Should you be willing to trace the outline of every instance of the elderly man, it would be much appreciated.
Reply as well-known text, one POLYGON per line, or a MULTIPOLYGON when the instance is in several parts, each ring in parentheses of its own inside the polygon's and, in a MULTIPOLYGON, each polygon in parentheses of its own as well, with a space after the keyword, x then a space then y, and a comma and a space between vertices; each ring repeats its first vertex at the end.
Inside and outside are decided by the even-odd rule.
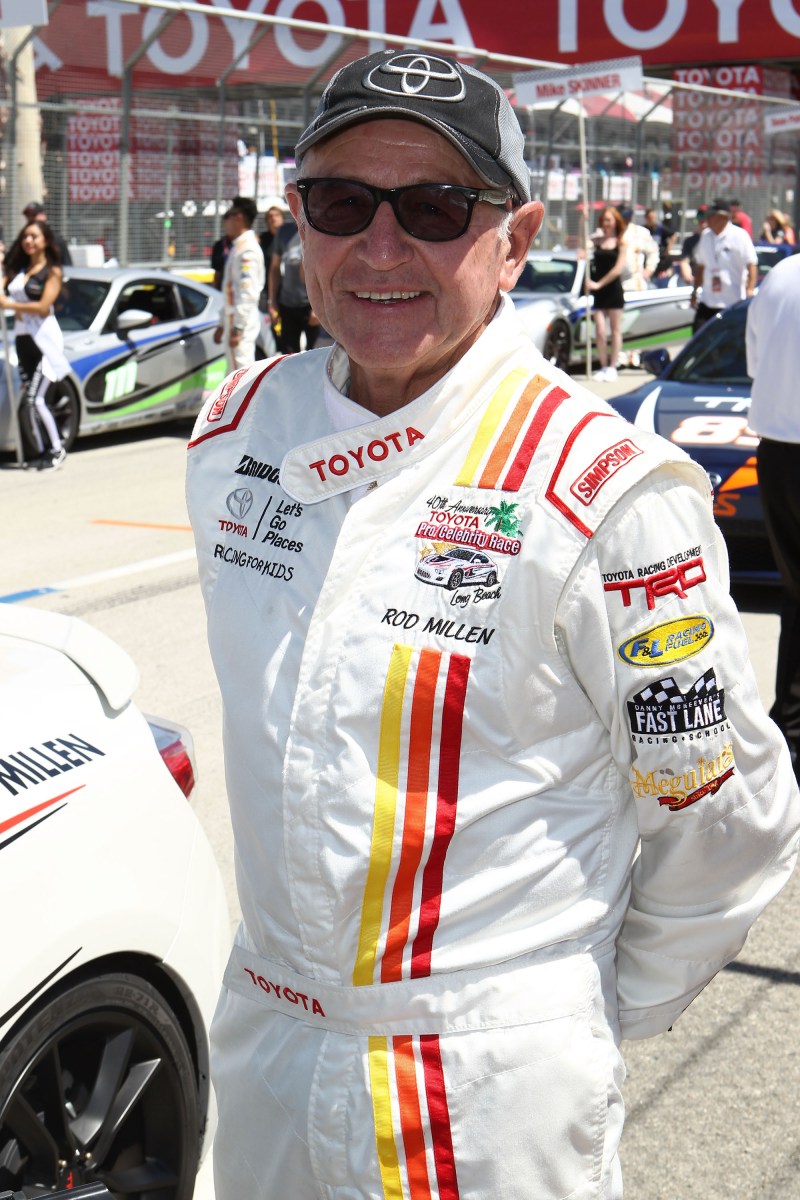
POLYGON ((214 1077, 221 1116, 214 1162, 219 1200, 417 1198, 537 1200, 618 1198, 622 1065, 618 1040, 666 1031, 713 975, 739 951, 752 920, 789 877, 795 852, 799 802, 787 748, 759 704, 703 472, 671 444, 631 425, 544 360, 527 337, 508 298, 544 212, 531 197, 521 131, 502 88, 472 68, 430 53, 386 51, 349 64, 335 76, 297 147, 298 179, 286 193, 302 236, 309 298, 336 345, 235 373, 208 402, 189 445, 188 488, 214 662, 224 699, 227 774, 243 917, 214 1026, 214 1077))
POLYGON ((253 227, 257 214, 256 204, 251 198, 236 196, 223 217, 223 233, 231 243, 225 258, 221 286, 225 299, 223 322, 215 332, 215 342, 224 344, 229 367, 250 367, 255 361, 255 348, 261 321, 259 299, 264 288, 266 275, 263 252, 253 227))
POLYGON ((757 256, 750 236, 740 227, 732 223, 730 202, 718 199, 712 202, 707 211, 707 226, 702 232, 694 252, 694 286, 692 294, 692 306, 696 309, 693 327, 694 333, 713 316, 754 293, 757 281, 757 256))

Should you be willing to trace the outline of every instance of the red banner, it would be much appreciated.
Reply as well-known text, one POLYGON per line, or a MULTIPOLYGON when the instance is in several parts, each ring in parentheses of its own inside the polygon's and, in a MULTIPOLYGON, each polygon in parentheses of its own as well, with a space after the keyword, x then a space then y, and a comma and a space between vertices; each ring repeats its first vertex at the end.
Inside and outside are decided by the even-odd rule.
MULTIPOLYGON (((657 0, 645 6, 637 0, 541 0, 533 7, 528 0, 505 0, 500 21, 497 8, 480 0, 305 0, 216 0, 216 13, 241 11, 356 28, 480 49, 553 63, 578 63, 639 55, 645 66, 721 63, 800 57, 800 11, 795 0, 657 0)), ((93 0, 64 0, 37 38, 39 96, 109 90, 110 82, 120 78, 124 64, 158 28, 165 12, 93 0), (80 70, 80 87, 68 77, 80 70)), ((141 87, 215 86, 226 68, 244 52, 258 25, 232 17, 179 14, 141 56, 134 76, 141 87)), ((277 25, 242 60, 227 82, 306 83, 310 74, 334 53, 340 37, 332 31, 314 33, 277 25)))

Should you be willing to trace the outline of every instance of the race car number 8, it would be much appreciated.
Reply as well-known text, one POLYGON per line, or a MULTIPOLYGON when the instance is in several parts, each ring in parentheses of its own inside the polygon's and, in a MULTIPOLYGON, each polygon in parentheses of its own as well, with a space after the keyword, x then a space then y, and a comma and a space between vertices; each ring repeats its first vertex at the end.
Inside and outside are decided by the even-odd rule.
POLYGON ((728 415, 713 416, 709 415, 698 415, 686 418, 678 425, 671 435, 671 440, 680 445, 736 445, 746 448, 755 448, 758 444, 759 439, 749 428, 746 419, 728 415))

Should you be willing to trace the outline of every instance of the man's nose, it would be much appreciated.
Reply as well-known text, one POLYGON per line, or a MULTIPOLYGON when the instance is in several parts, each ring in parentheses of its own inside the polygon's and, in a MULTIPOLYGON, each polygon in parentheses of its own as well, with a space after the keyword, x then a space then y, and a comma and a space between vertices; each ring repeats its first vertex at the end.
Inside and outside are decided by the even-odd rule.
POLYGON ((383 265, 406 261, 413 254, 411 236, 403 230, 388 200, 382 200, 378 205, 374 216, 369 226, 359 235, 359 249, 364 258, 374 262, 379 262, 383 265))

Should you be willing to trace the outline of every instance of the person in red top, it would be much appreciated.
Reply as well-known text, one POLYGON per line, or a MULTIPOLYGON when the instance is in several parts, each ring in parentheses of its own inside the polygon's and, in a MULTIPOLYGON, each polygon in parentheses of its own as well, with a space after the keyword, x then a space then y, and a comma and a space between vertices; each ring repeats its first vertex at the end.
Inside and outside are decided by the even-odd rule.
POLYGON ((751 217, 741 208, 739 199, 730 201, 731 215, 732 223, 744 229, 752 239, 752 234, 753 230, 751 217))

